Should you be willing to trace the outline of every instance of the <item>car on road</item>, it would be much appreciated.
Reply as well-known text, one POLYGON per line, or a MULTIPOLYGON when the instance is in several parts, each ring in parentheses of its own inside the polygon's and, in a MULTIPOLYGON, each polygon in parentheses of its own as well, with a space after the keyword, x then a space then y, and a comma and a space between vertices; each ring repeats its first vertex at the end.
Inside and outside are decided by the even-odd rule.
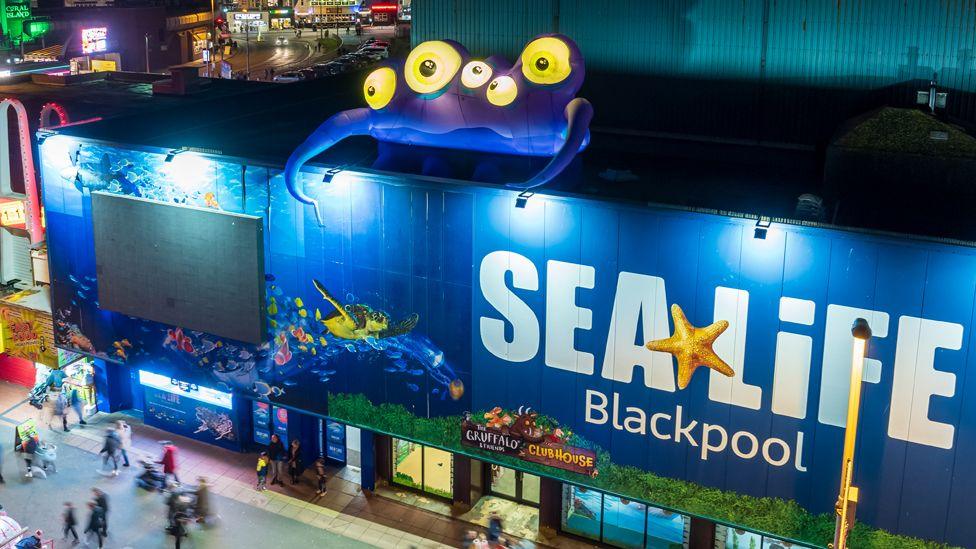
POLYGON ((287 45, 288 41, 287 37, 282 36, 278 36, 275 40, 275 44, 276 46, 280 46, 287 45))
POLYGON ((314 69, 310 68, 305 68, 296 72, 301 76, 302 80, 314 80, 320 76, 314 69))
POLYGON ((273 81, 280 83, 288 83, 299 82, 305 79, 303 77, 299 72, 286 72, 274 76, 273 81))

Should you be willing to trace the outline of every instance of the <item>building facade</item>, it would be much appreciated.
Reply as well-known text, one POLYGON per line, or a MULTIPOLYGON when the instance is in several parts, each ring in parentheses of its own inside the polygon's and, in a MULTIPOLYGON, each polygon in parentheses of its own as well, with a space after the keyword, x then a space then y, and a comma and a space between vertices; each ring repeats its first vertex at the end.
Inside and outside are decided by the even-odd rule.
MULTIPOLYGON (((261 439, 253 432, 271 408, 288 410, 293 418, 327 419, 362 429, 363 487, 380 479, 466 505, 492 489, 540 506, 541 525, 625 547, 640 546, 647 534, 680 546, 694 536, 710 536, 729 547, 748 547, 749 531, 722 516, 700 489, 794 502, 811 513, 829 513, 835 501, 846 415, 853 319, 863 316, 872 326, 858 450, 859 520, 893 532, 966 546, 976 535, 965 511, 974 504, 976 478, 966 465, 976 443, 976 418, 964 402, 976 379, 967 375, 976 289, 976 255, 971 247, 778 222, 759 238, 752 218, 697 213, 573 196, 536 195, 519 205, 514 191, 347 170, 323 181, 323 168, 311 168, 304 185, 323 207, 323 226, 285 191, 279 167, 204 153, 88 140, 82 128, 46 139, 41 149, 58 347, 94 357, 116 406, 138 406, 143 374, 229 394, 238 417, 224 411, 242 443, 261 439), (644 343, 670 338, 686 322, 698 327, 726 322, 713 351, 734 370, 731 378, 703 366, 685 380, 668 353, 648 351, 644 343), (113 181, 88 172, 103 157, 134 175, 113 181), (641 517, 621 533, 606 522, 617 512, 641 517), (82 179, 64 179, 75 161, 82 179)), ((768 538, 824 545, 821 534, 776 525, 768 538)))

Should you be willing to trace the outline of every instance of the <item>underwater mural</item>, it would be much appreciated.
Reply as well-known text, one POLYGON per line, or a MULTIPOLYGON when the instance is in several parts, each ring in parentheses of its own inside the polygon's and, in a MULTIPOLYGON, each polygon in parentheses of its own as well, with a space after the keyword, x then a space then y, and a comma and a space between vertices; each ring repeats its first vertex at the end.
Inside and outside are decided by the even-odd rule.
MULTIPOLYGON (((78 143, 53 148, 48 142, 45 170, 48 185, 48 216, 54 226, 52 262, 71 262, 71 269, 56 268, 53 301, 56 345, 106 360, 157 371, 245 395, 325 414, 328 393, 349 391, 398 402, 425 415, 431 410, 457 414, 469 406, 462 402, 471 374, 454 366, 440 346, 424 331, 425 320, 438 320, 413 309, 388 308, 386 296, 371 284, 354 284, 355 291, 345 291, 340 281, 364 273, 336 264, 319 274, 299 281, 289 261, 271 251, 265 277, 268 334, 265 343, 254 345, 100 309, 93 253, 90 242, 85 253, 58 254, 58 240, 90 237, 91 226, 84 226, 84 216, 90 214, 90 192, 98 191, 261 216, 284 216, 290 208, 282 187, 267 209, 272 173, 265 169, 244 169, 239 165, 208 160, 192 154, 180 154, 167 163, 163 155, 78 143)), ((276 234, 268 237, 268 245, 280 242, 276 234)), ((308 250, 309 255, 321 256, 321 250, 308 250)), ((218 429, 209 418, 206 429, 218 429)))

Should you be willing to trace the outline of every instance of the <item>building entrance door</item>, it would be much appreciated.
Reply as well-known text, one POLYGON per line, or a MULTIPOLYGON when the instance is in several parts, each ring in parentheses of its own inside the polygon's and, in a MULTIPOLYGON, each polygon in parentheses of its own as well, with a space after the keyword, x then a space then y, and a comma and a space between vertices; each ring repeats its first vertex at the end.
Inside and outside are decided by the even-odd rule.
POLYGON ((535 506, 539 505, 540 480, 538 476, 525 473, 501 466, 492 464, 490 470, 489 487, 492 494, 530 505, 535 506))

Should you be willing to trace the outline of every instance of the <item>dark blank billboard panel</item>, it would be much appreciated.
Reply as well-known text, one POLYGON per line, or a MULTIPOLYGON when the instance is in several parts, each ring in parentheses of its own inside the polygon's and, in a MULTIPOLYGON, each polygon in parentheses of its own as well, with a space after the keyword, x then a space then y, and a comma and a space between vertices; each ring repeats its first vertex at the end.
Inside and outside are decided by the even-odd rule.
POLYGON ((98 293, 101 308, 188 329, 201 331, 245 342, 258 343, 264 339, 264 269, 262 224, 260 218, 97 192, 92 194, 92 212, 98 293))

